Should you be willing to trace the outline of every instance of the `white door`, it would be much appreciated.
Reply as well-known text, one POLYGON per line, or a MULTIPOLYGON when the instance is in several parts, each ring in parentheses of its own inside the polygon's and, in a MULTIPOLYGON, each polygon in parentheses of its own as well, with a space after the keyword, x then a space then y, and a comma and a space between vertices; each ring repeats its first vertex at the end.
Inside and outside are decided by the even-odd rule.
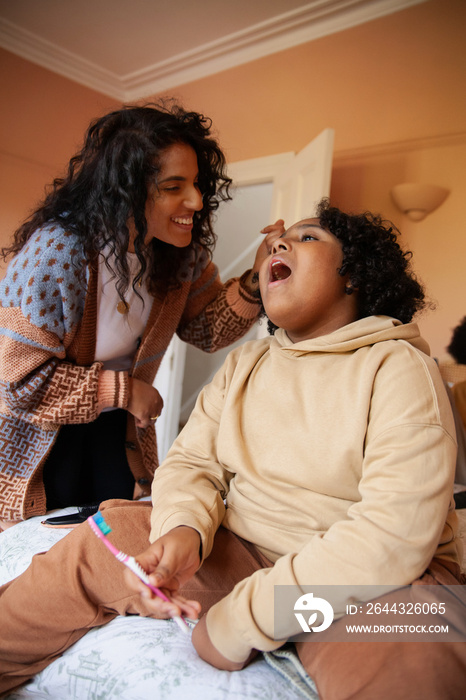
MULTIPOLYGON (((328 197, 330 193, 330 186, 333 154, 334 130, 327 128, 305 147, 279 171, 274 179, 274 183, 271 210, 271 223, 280 218, 284 219, 286 228, 301 219, 314 217, 317 203, 324 197, 328 197)), ((268 333, 266 323, 260 323, 257 330, 257 337, 265 337, 268 333)))
MULTIPOLYGON (((297 154, 289 153, 237 162, 229 166, 229 174, 236 186, 241 187, 268 182, 273 182, 273 189, 270 222, 283 218, 287 226, 299 220, 314 215, 316 203, 323 197, 329 196, 333 153, 334 129, 326 129, 297 154)), ((154 383, 164 399, 164 410, 157 422, 157 434, 159 449, 159 460, 163 459, 173 441, 178 434, 183 380, 185 369, 186 345, 175 336, 165 355, 154 383)), ((254 251, 262 240, 262 236, 255 237, 249 245, 227 267, 225 272, 237 273, 237 266, 254 251)), ((244 211, 244 228, 250 229, 250 215, 244 211)), ((260 336, 266 334, 266 324, 260 324, 258 332, 260 336)), ((197 394, 202 388, 203 384, 199 384, 197 394)), ((223 273, 222 279, 227 279, 223 273)))
POLYGON ((334 135, 334 130, 329 128, 322 132, 293 158, 275 177, 272 204, 271 221, 281 218, 285 220, 285 225, 289 226, 301 219, 314 216, 317 203, 324 197, 329 197, 330 189, 334 135))
POLYGON ((157 443, 159 463, 164 459, 172 443, 179 431, 179 422, 183 379, 185 368, 186 344, 174 335, 163 358, 155 379, 154 384, 164 401, 164 408, 156 424, 157 443))

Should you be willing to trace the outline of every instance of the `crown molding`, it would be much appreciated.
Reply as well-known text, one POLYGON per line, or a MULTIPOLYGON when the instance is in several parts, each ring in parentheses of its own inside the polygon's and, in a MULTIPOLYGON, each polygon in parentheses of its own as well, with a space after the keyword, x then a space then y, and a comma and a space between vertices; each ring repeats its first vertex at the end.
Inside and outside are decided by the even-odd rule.
POLYGON ((154 64, 141 70, 119 76, 0 17, 0 46, 32 62, 122 102, 137 100, 263 57, 413 6, 428 0, 314 0, 305 6, 278 16, 171 58, 154 64))
POLYGON ((21 57, 62 76, 121 101, 123 95, 121 79, 116 75, 79 56, 44 39, 39 36, 24 29, 3 18, 0 18, 0 46, 21 57))

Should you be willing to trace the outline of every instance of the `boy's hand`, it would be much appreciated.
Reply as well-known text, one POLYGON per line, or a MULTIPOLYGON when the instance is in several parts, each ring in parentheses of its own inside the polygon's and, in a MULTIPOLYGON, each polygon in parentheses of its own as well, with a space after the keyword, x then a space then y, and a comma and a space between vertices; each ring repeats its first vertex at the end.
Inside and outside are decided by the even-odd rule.
POLYGON ((126 584, 133 590, 139 592, 144 599, 147 608, 151 615, 158 618, 165 618, 183 615, 196 620, 200 613, 201 607, 198 601, 185 599, 177 593, 181 585, 192 577, 200 565, 199 549, 200 545, 200 534, 191 527, 180 526, 172 530, 157 540, 135 558, 147 574, 152 585, 162 590, 171 602, 167 602, 157 596, 129 570, 125 569, 126 584))
POLYGON ((221 670, 234 671, 240 670, 250 663, 250 661, 259 653, 253 649, 250 655, 244 662, 234 662, 222 655, 212 643, 208 634, 206 622, 206 615, 204 615, 195 626, 192 636, 192 642, 199 656, 205 661, 211 665, 221 670))
POLYGON ((255 291, 258 289, 258 273, 262 264, 269 254, 273 242, 285 232, 284 220, 280 219, 275 222, 275 223, 265 227, 260 232, 265 235, 257 250, 254 264, 250 274, 246 282, 249 288, 255 291))

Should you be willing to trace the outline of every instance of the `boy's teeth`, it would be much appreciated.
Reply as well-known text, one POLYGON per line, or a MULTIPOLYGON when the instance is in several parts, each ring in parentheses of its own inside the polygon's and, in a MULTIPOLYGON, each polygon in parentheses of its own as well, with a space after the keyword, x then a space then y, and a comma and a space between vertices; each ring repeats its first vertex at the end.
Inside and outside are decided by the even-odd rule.
POLYGON ((283 280, 289 277, 292 271, 283 263, 278 261, 272 263, 271 268, 272 277, 273 281, 283 280))

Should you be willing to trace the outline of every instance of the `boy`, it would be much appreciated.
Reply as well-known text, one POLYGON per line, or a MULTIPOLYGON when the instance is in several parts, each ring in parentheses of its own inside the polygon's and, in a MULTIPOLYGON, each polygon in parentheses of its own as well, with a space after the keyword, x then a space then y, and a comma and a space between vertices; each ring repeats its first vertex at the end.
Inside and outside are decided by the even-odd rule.
MULTIPOLYGON (((165 618, 180 613, 194 618, 207 610, 193 632, 193 643, 202 658, 220 668, 240 670, 258 651, 276 649, 297 632, 292 622, 279 641, 274 638, 273 596, 275 586, 356 585, 406 586, 415 581, 450 584, 462 583, 452 495, 456 447, 453 420, 440 375, 411 317, 424 305, 424 293, 409 269, 409 254, 401 251, 393 230, 371 215, 350 216, 322 202, 316 218, 298 222, 276 240, 260 271, 260 292, 274 337, 248 343, 233 351, 210 385, 203 390, 189 421, 153 479, 153 510, 141 503, 107 502, 103 513, 117 547, 135 555, 152 580, 170 596, 170 604, 157 599, 128 571, 123 578, 118 564, 84 524, 28 567, 28 571, 2 589, 0 648, 1 691, 16 687, 48 664, 89 629, 127 612, 165 618)), ((299 657, 317 685, 322 700, 355 697, 359 700, 389 698, 459 698, 465 677, 464 644, 332 643, 297 643, 299 657)))

